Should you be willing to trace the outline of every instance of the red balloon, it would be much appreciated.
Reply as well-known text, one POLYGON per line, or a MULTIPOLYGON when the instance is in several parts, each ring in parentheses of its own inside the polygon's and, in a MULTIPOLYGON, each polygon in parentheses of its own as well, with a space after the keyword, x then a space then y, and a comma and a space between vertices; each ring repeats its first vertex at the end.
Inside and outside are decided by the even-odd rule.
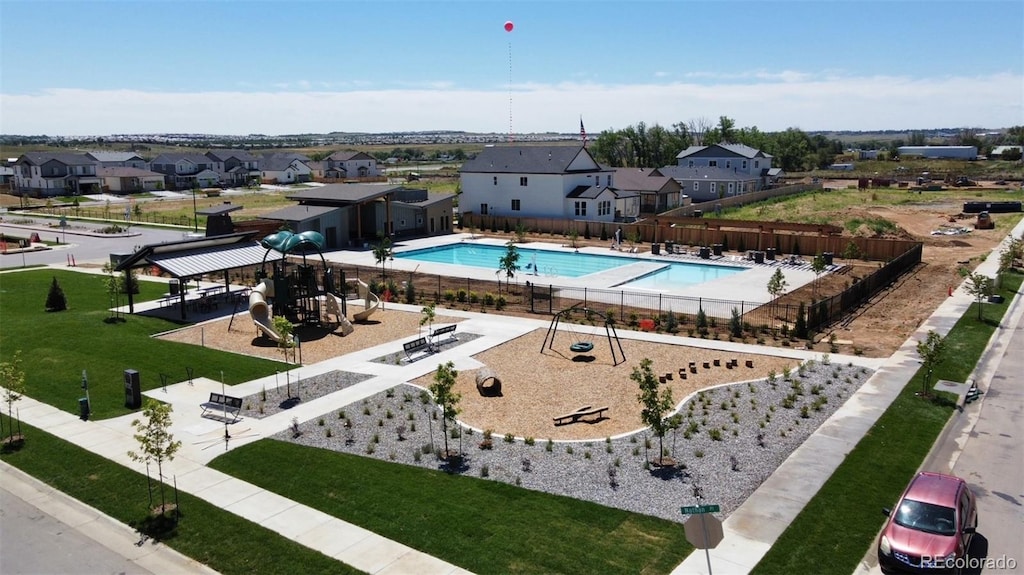
POLYGON ((506 21, 504 24, 504 28, 506 32, 510 32, 514 29, 514 25, 512 21, 506 21))

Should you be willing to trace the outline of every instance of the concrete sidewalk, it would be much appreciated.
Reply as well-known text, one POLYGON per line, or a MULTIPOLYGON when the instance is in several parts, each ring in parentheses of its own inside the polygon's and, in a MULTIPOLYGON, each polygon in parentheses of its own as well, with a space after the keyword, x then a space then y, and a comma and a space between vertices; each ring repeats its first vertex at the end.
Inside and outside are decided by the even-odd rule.
MULTIPOLYGON (((718 573, 749 573, 767 553, 782 533, 815 495, 911 379, 921 366, 915 347, 932 329, 945 337, 974 301, 961 285, 915 332, 858 391, 776 470, 723 524, 725 538, 710 554, 712 571, 718 573)), ((674 575, 709 573, 705 553, 694 552, 673 571, 674 575)), ((987 257, 975 271, 993 278, 998 267, 998 257, 987 257)), ((1024 227, 1024 219, 1011 232, 1012 237, 1020 237, 1024 227)), ((1005 240, 992 251, 996 255, 1006 244, 1005 240)), ((1002 332, 998 330, 989 345, 991 347, 1002 332)))

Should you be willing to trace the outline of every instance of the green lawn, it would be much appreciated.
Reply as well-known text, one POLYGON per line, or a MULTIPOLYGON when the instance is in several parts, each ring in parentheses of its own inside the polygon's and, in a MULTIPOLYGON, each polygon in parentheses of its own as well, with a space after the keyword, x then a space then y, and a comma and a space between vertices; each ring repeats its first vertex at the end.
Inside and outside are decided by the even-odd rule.
MULTIPOLYGON (((178 497, 182 518, 175 529, 163 532, 159 539, 176 550, 226 575, 290 575, 298 572, 307 573, 355 574, 360 572, 342 563, 188 494, 182 492, 178 497)), ((21 450, 0 454, 3 460, 65 493, 136 529, 144 528, 148 515, 149 501, 145 476, 31 426, 21 424, 27 440, 21 450)), ((168 500, 173 502, 173 491, 168 490, 168 500)), ((155 502, 159 503, 159 492, 154 491, 155 502)), ((4 429, 10 421, 4 416, 4 429)))
MULTIPOLYGON (((9 361, 17 350, 21 351, 28 396, 66 411, 77 413, 77 400, 84 395, 81 385, 83 369, 87 372, 93 418, 107 418, 125 414, 123 376, 124 369, 138 369, 144 390, 161 386, 160 373, 168 374, 174 382, 186 380, 186 366, 194 368, 194 376, 220 379, 221 371, 229 384, 242 382, 271 374, 287 368, 281 363, 179 343, 153 339, 150 335, 179 327, 175 322, 132 314, 124 322, 109 322, 109 298, 104 285, 105 276, 60 270, 40 270, 0 274, 0 361, 9 361), (66 295, 69 310, 49 313, 44 310, 48 290, 54 276, 66 295)), ((139 281, 141 293, 136 296, 136 301, 157 299, 166 288, 165 284, 139 281)))
POLYGON ((261 440, 218 457, 210 465, 214 468, 477 573, 668 573, 691 552, 680 524, 565 497, 536 492, 493 481, 413 467, 272 440, 261 440))
MULTIPOLYGON (((799 573, 812 564, 816 572, 848 575, 854 570, 869 548, 884 520, 881 508, 891 507, 925 458, 952 413, 948 399, 926 400, 914 394, 922 389, 922 375, 919 371, 816 495, 786 530, 753 572, 760 575, 799 573)), ((1005 299, 1004 304, 985 304, 985 322, 977 319, 976 303, 972 305, 946 337, 946 359, 936 368, 935 377, 955 381, 965 381, 981 356, 1000 318, 1004 315, 1013 296, 1021 287, 1022 275, 1015 274, 1004 277, 1001 293, 1005 299)))

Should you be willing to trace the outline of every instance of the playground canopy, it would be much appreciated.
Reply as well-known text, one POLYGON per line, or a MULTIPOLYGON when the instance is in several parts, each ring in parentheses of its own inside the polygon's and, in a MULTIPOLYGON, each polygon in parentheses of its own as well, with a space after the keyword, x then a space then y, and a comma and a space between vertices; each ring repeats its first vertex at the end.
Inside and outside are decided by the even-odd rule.
MULTIPOLYGON (((267 260, 284 259, 284 254, 261 245, 255 238, 257 232, 245 232, 218 236, 195 238, 142 246, 115 267, 115 273, 136 268, 153 266, 175 278, 186 281, 192 278, 217 272, 224 272, 225 289, 231 289, 228 272, 233 269, 263 264, 267 260)), ((180 293, 181 301, 181 319, 186 319, 185 293, 183 289, 180 293)), ((134 313, 134 302, 129 289, 129 312, 134 313)))

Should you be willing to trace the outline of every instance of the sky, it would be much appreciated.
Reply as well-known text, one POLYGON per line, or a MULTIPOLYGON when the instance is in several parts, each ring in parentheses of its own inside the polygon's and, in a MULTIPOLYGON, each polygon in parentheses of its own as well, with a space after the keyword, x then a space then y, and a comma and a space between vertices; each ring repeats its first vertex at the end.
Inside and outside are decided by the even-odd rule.
POLYGON ((974 1, 926 0, 666 0, 424 1, 360 0, 119 0, 97 1, 0 0, 0 134, 97 135, 153 133, 268 134, 454 130, 493 133, 577 132, 582 119, 588 134, 644 123, 665 125, 729 116, 738 126, 770 131, 904 130, 965 127, 992 129, 1024 124, 1024 3, 1019 0, 974 1))

